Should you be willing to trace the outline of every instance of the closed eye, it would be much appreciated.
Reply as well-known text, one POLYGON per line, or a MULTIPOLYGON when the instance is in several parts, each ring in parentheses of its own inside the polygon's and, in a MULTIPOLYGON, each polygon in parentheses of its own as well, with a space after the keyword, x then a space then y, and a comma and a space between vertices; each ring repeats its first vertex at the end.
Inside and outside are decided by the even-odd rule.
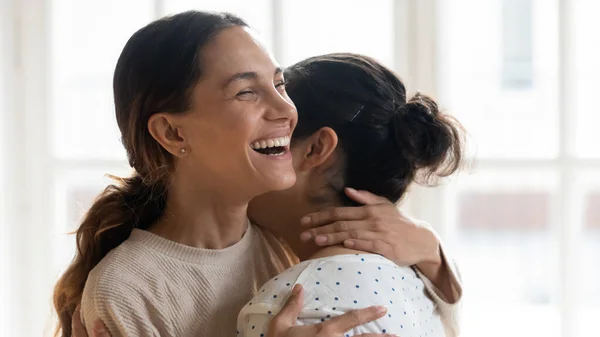
POLYGON ((255 93, 253 91, 245 90, 247 91, 242 91, 236 94, 236 97, 244 97, 255 93))
POLYGON ((284 88, 284 90, 288 82, 286 81, 282 81, 278 83, 278 85, 277 83, 275 87, 278 88, 284 88))

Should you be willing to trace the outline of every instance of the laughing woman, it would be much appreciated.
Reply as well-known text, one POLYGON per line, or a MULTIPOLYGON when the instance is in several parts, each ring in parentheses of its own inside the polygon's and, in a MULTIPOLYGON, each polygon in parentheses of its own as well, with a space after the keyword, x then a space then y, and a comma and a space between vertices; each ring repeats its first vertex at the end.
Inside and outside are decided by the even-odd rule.
MULTIPOLYGON (((239 18, 227 14, 196 12, 187 12, 156 21, 139 30, 129 39, 118 60, 114 76, 114 96, 117 121, 134 174, 107 188, 96 200, 87 213, 77 232, 78 254, 56 286, 54 300, 63 336, 71 336, 71 319, 77 305, 81 300, 81 315, 89 332, 95 320, 101 319, 113 336, 234 336, 235 318, 240 309, 262 283, 294 262, 291 256, 269 243, 276 240, 250 225, 247 216, 248 201, 265 192, 287 189, 295 183, 295 175, 288 143, 297 122, 297 111, 287 95, 282 71, 261 42, 260 37, 239 18), (253 148, 257 141, 278 144, 268 151, 253 148), (276 259, 276 263, 264 264, 271 259, 276 259)), ((384 315, 374 307, 362 311, 362 323, 384 315)), ((328 329, 335 331, 344 328, 333 322, 328 329)))

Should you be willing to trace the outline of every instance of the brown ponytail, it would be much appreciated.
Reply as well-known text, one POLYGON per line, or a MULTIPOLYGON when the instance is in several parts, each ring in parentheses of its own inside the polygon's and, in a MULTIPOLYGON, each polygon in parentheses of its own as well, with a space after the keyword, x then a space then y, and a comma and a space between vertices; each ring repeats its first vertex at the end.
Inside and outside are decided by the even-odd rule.
POLYGON ((166 204, 166 190, 162 184, 146 185, 140 175, 136 173, 132 177, 126 178, 113 177, 117 182, 108 186, 97 198, 85 216, 76 233, 77 252, 73 261, 58 282, 54 291, 54 303, 61 325, 63 336, 71 336, 71 319, 76 307, 80 302, 87 277, 90 272, 110 250, 116 247, 128 238, 134 228, 144 228, 155 222, 161 216, 166 204))
POLYGON ((245 22, 231 14, 190 11, 153 22, 138 31, 129 39, 118 60, 113 80, 116 117, 130 164, 137 172, 129 178, 114 178, 116 182, 108 186, 89 209, 76 233, 77 251, 73 261, 55 286, 53 302, 60 321, 55 335, 71 336, 72 315, 80 301, 89 272, 112 250, 128 238, 134 228, 147 228, 161 216, 166 206, 168 181, 173 168, 173 157, 155 141, 148 131, 147 124, 151 115, 157 112, 180 113, 186 110, 189 105, 188 95, 200 76, 198 52, 220 31, 231 26, 246 26, 245 22))

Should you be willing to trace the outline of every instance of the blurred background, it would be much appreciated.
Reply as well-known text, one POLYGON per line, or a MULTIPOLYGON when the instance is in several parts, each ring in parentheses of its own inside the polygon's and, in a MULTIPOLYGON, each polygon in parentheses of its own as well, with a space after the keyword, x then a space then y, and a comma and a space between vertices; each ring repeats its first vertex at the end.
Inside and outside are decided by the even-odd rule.
POLYGON ((600 1, 588 0, 109 0, 0 0, 0 183, 0 336, 49 336, 54 326, 51 307, 51 288, 74 254, 74 238, 66 233, 76 229, 80 217, 107 182, 106 173, 125 175, 129 173, 115 121, 112 99, 112 75, 118 55, 132 33, 156 18, 190 9, 229 11, 240 15, 261 32, 282 66, 319 54, 340 51, 369 54, 398 72, 411 90, 434 95, 446 109, 460 119, 470 133, 471 155, 475 158, 473 167, 439 188, 414 188, 403 206, 412 215, 430 222, 438 231, 449 253, 460 263, 464 284, 463 337, 527 336, 564 337, 600 336, 600 115, 597 98, 600 93, 600 1))

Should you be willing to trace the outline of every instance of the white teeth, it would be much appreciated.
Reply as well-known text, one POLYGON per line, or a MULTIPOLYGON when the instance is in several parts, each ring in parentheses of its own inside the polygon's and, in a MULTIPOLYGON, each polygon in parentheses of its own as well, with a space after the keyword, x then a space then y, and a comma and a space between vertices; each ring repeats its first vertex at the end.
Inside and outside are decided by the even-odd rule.
POLYGON ((254 149, 261 149, 273 147, 281 147, 286 146, 290 144, 290 138, 287 136, 283 136, 285 137, 280 137, 269 139, 264 140, 256 141, 250 144, 250 147, 254 149))

